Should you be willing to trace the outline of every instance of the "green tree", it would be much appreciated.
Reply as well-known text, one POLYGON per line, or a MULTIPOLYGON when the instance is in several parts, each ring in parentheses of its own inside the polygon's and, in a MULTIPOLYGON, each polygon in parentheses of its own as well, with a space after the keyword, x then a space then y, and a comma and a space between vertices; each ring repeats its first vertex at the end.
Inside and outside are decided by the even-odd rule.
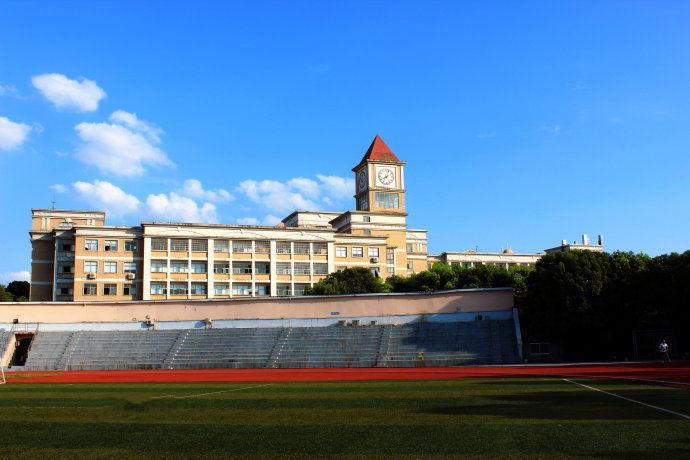
POLYGON ((11 293, 7 292, 4 285, 0 285, 0 302, 10 302, 14 301, 14 298, 11 293))
POLYGON ((30 286, 29 282, 25 281, 12 281, 6 286, 6 291, 12 294, 17 301, 22 301, 21 298, 28 299, 29 296, 30 286))
POLYGON ((390 286, 382 282, 381 279, 373 275, 369 269, 365 268, 348 268, 340 272, 334 272, 305 290, 305 295, 337 295, 352 294, 371 293, 390 292, 390 286))

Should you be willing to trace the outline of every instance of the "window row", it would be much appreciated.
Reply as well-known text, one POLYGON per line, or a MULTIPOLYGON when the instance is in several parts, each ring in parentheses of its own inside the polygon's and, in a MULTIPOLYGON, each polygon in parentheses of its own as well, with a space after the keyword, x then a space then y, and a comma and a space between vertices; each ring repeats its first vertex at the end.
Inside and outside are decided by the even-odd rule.
MULTIPOLYGON (((101 263, 103 267, 102 273, 118 273, 118 267, 120 263, 116 261, 105 261, 101 263)), ((84 273, 99 273, 99 261, 84 261, 84 273)), ((137 273, 137 262, 121 262, 122 269, 122 273, 128 274, 129 273, 137 273)), ((67 269, 71 269, 72 267, 67 265, 63 265, 60 272, 67 273, 67 269)))
MULTIPOLYGON (((355 246, 350 248, 351 257, 355 258, 359 258, 364 257, 364 247, 359 247, 355 246)), ((336 246, 335 251, 336 253, 336 257, 343 258, 348 257, 348 246, 336 246)), ((373 258, 379 258, 379 247, 368 247, 367 250, 368 257, 373 258)), ((389 254, 392 256, 393 254, 392 249, 389 249, 390 253, 387 253, 387 258, 389 254)))
MULTIPOLYGON (((150 285, 150 295, 189 295, 207 295, 207 283, 192 282, 188 285, 187 283, 181 283, 171 282, 168 289, 166 283, 158 282, 152 282, 150 285)), ((231 289, 229 283, 214 283, 213 288, 214 296, 249 296, 253 293, 257 296, 270 296, 270 284, 256 284, 252 292, 252 284, 233 283, 231 289)))
MULTIPOLYGON (((108 252, 114 252, 118 251, 119 244, 118 240, 104 240, 103 245, 103 251, 108 252)), ((84 239, 84 247, 85 251, 99 251, 99 240, 95 239, 84 239)), ((138 248, 138 240, 124 240, 124 250, 128 252, 136 252, 138 248)), ((71 248, 71 244, 65 243, 64 242, 62 250, 64 251, 73 250, 71 249, 64 249, 69 245, 71 248)))
POLYGON ((280 275, 288 275, 292 274, 297 275, 328 275, 328 264, 324 263, 313 263, 313 271, 310 263, 306 262, 295 262, 293 265, 289 262, 276 262, 276 272, 280 275))
MULTIPOLYGON (((101 293, 105 296, 114 296, 118 295, 119 284, 114 283, 106 283, 101 285, 101 293)), ((83 288, 83 296, 93 296, 98 295, 98 283, 84 283, 83 288)), ((136 295, 136 285, 132 284, 123 284, 121 295, 130 296, 136 295)))
MULTIPOLYGON (((270 253, 270 241, 262 240, 253 241, 243 240, 233 240, 213 239, 212 242, 214 252, 219 253, 228 253, 232 251, 234 253, 270 253)), ((276 246, 277 252, 281 254, 310 254, 310 245, 314 255, 327 255, 327 243, 320 243, 279 241, 276 246)), ((188 252, 190 245, 190 239, 174 238, 169 240, 169 245, 170 251, 183 252, 188 252)), ((208 251, 208 239, 191 239, 191 248, 192 252, 204 252, 208 251)), ((152 251, 168 251, 168 239, 160 238, 153 238, 151 244, 152 251)))
MULTIPOLYGON (((189 262, 184 260, 171 260, 169 265, 167 260, 151 260, 151 273, 199 273, 203 274, 208 272, 208 264, 204 261, 193 261, 189 262)), ((215 262, 213 266, 213 272, 217 274, 250 274, 254 273, 259 274, 270 274, 270 263, 266 262, 255 262, 252 268, 252 262, 233 262, 231 267, 230 262, 215 262)))

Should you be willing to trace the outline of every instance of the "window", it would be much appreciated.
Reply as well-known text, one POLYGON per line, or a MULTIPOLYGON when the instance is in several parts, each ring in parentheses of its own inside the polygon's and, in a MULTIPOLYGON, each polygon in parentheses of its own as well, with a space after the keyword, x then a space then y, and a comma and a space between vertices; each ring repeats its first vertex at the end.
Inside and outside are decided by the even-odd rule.
POLYGON ((368 256, 371 258, 375 257, 378 258, 379 256, 379 248, 375 247, 369 247, 368 250, 368 256))
POLYGON ((352 247, 352 257, 359 257, 359 258, 363 257, 363 248, 361 247, 352 247))
POLYGON ((255 252, 257 253, 261 253, 266 254, 270 253, 270 242, 268 241, 256 241, 255 244, 255 252))
POLYGON ((123 272, 127 274, 128 273, 136 273, 137 271, 137 263, 135 262, 123 262, 123 272))
POLYGON ((154 295, 162 295, 166 294, 166 285, 165 283, 157 282, 152 282, 150 286, 150 293, 154 295))
POLYGON ((192 242, 192 251, 195 252, 207 252, 208 248, 208 241, 204 239, 193 239, 192 242))
POLYGON ((327 255, 327 244, 325 243, 313 243, 313 253, 316 255, 327 255))
POLYGON ((151 272, 154 273, 158 273, 167 272, 167 261, 163 260, 151 260, 151 272))
POLYGON ((225 296, 230 294, 229 284, 227 283, 215 283, 214 286, 214 295, 219 296, 225 296))
POLYGON ((97 273, 98 269, 98 263, 95 261, 85 261, 84 264, 84 272, 87 273, 97 273))
POLYGON ((234 262, 233 264, 233 268, 232 270, 233 274, 251 274, 252 272, 252 267, 251 262, 234 262))
POLYGON ((188 269, 188 265, 187 261, 184 261, 174 260, 170 262, 171 272, 172 273, 187 273, 188 269))
POLYGON ((412 263, 407 262, 409 263, 407 263, 407 268, 408 270, 412 270, 412 263))
POLYGON ((366 196, 362 196, 358 198, 357 203, 357 210, 362 211, 369 211, 368 200, 366 196))
POLYGON ((376 207, 381 208, 399 208, 399 199, 398 195, 394 193, 380 192, 376 192, 375 195, 376 207))
POLYGON ((170 251, 187 252, 188 250, 188 240, 186 239, 171 239, 170 244, 170 251))
POLYGON ((124 284, 123 289, 123 295, 130 296, 136 295, 136 286, 133 284, 124 284))
POLYGON ((104 273, 117 273, 117 262, 104 262, 104 273))
POLYGON ((151 242, 151 250, 154 251, 167 251, 168 248, 167 239, 154 238, 151 242))
POLYGON ((173 295, 187 295, 188 290, 187 289, 187 283, 170 283, 170 294, 173 295))
POLYGON ((97 293, 97 285, 94 283, 85 283, 83 286, 83 295, 96 295, 97 293))
POLYGON ((213 244, 214 252, 223 252, 225 253, 229 252, 229 241, 227 240, 213 240, 213 244))
POLYGON ((277 274, 291 274, 291 264, 288 262, 277 262, 276 267, 277 274))
POLYGON ((86 240, 85 241, 85 250, 88 251, 98 251, 98 240, 88 239, 86 240))
POLYGON ((310 264, 307 262, 295 262, 294 266, 294 270, 293 273, 297 275, 310 275, 311 273, 310 264))
POLYGON ((406 252, 409 254, 414 252, 414 245, 411 243, 407 243, 406 246, 406 252))
POLYGON ((232 291, 232 295, 240 296, 241 295, 251 295, 251 285, 247 284, 233 284, 232 291))
POLYGON ((340 246, 336 246, 336 257, 347 257, 347 247, 340 246))
POLYGON ((279 241, 278 243, 277 241, 277 253, 280 254, 291 254, 291 244, 292 243, 288 242, 279 241))
POLYGON ((124 247, 125 251, 132 252, 136 252, 138 247, 138 242, 135 240, 126 240, 124 243, 124 247))
POLYGON ((280 296, 291 296, 292 292, 290 284, 278 284, 277 287, 277 295, 280 296))
POLYGON ((69 274, 73 273, 73 267, 70 265, 61 265, 60 268, 60 272, 63 273, 67 273, 69 274))
POLYGON ((347 270, 347 266, 337 266, 336 268, 336 272, 343 272, 346 268, 347 270))
POLYGON ((104 243, 104 251, 109 252, 114 252, 118 250, 118 244, 117 240, 105 240, 104 243))
POLYGON ((214 263, 214 273, 219 274, 225 274, 229 273, 229 263, 225 262, 222 262, 218 263, 214 263))
POLYGON ((371 216, 363 216, 363 222, 371 222, 371 216))
POLYGON ((72 289, 68 287, 61 287, 59 291, 60 295, 72 295, 72 289))
POLYGON ((207 292, 206 287, 206 283, 191 283, 191 294, 194 295, 206 295, 207 292))
POLYGON ((73 246, 71 243, 67 242, 61 242, 60 245, 60 250, 69 252, 73 251, 73 246))
POLYGON ((313 266, 313 271, 314 275, 327 275, 328 273, 328 264, 324 263, 314 263, 313 266))
POLYGON ((310 286, 306 284, 295 284, 294 287, 293 294, 291 295, 296 296, 303 296, 305 292, 305 289, 310 286))
POLYGON ((206 262, 196 261, 192 261, 191 266, 191 272, 200 274, 207 273, 207 266, 206 262))
POLYGON ((309 243, 299 242, 295 242, 294 245, 294 253, 297 254, 309 254, 310 252, 309 247, 309 243))
POLYGON ((394 264, 394 258, 395 260, 394 253, 394 249, 392 248, 388 248, 386 251, 386 260, 387 264, 394 264))
POLYGON ((250 241, 233 241, 233 252, 236 253, 251 253, 252 251, 252 242, 250 241))
POLYGON ((370 270, 373 276, 377 277, 378 279, 379 275, 379 267, 371 267, 370 270))
POLYGON ((255 273, 258 274, 270 274, 270 263, 262 263, 256 262, 255 265, 255 273))
POLYGON ((116 284, 106 283, 108 284, 104 284, 103 290, 103 294, 107 296, 112 296, 117 295, 117 286, 116 284))
POLYGON ((270 294, 270 285, 262 284, 257 284, 255 287, 255 295, 258 296, 269 296, 270 294))

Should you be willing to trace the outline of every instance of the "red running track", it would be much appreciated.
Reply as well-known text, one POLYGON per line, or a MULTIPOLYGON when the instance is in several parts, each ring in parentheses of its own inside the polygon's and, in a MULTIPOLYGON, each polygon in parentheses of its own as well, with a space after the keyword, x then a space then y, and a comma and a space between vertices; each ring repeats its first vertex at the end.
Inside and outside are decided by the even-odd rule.
POLYGON ((43 383, 156 382, 294 382, 319 381, 411 380, 477 378, 524 377, 551 377, 556 376, 626 380, 690 388, 690 363, 674 363, 665 365, 658 363, 622 363, 618 364, 543 365, 486 366, 407 368, 339 368, 317 369, 214 369, 192 370, 124 370, 58 371, 16 372, 8 373, 8 383, 43 383))

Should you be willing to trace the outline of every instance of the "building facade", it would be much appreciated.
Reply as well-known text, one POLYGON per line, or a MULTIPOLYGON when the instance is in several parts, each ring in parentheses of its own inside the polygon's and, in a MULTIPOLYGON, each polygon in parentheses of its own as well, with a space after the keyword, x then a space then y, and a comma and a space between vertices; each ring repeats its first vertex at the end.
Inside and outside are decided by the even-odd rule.
POLYGON ((396 274, 405 275, 425 270, 435 262, 473 266, 478 264, 511 265, 532 265, 544 254, 517 254, 507 250, 502 253, 452 252, 430 255, 427 251, 427 230, 407 228, 405 166, 377 135, 361 160, 352 170, 355 175, 355 210, 340 212, 295 211, 275 226, 262 226, 151 222, 142 222, 137 226, 107 226, 105 212, 33 209, 30 235, 32 252, 30 301, 102 301, 169 300, 246 297, 299 296, 307 288, 331 273, 349 267, 364 267, 383 279, 396 274))

